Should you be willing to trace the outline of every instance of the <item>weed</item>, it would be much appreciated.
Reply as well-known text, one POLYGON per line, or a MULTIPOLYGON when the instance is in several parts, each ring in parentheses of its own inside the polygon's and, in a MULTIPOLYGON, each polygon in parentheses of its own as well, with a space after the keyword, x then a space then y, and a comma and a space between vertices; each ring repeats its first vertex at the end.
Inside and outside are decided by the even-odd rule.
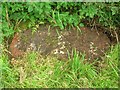
POLYGON ((76 50, 73 50, 73 58, 69 57, 69 59, 67 62, 63 62, 56 59, 58 58, 52 57, 48 57, 45 59, 40 56, 39 53, 35 52, 30 52, 27 54, 21 59, 19 61, 21 60, 23 62, 19 65, 14 65, 14 67, 10 65, 9 61, 8 63, 8 58, 6 55, 2 55, 1 60, 2 58, 2 81, 3 87, 10 87, 33 88, 117 88, 118 86, 118 74, 119 68, 117 67, 118 59, 118 48, 117 44, 114 48, 112 47, 110 52, 106 54, 106 58, 105 58, 104 62, 101 62, 98 68, 100 68, 100 71, 98 72, 94 65, 89 63, 84 63, 84 55, 80 57, 76 50), (22 82, 20 82, 20 74, 23 78, 22 79, 22 82), (22 72, 20 72, 20 68, 23 67, 22 72))
MULTIPOLYGON (((36 25, 36 23, 39 24, 43 24, 46 22, 48 22, 54 25, 54 26, 58 26, 62 29, 64 29, 67 25, 71 26, 75 26, 75 27, 79 26, 83 26, 86 24, 82 22, 85 18, 91 25, 93 22, 93 21, 97 24, 101 23, 100 24, 107 27, 110 27, 110 30, 114 29, 117 27, 119 27, 119 8, 120 4, 118 3, 84 3, 78 2, 80 3, 66 2, 56 2, 58 3, 52 2, 41 2, 37 3, 33 2, 23 2, 13 3, 11 2, 5 3, 6 2, 2 3, 2 11, 1 9, 2 13, 0 13, 2 16, 2 32, 3 34, 1 39, 2 41, 4 37, 11 37, 18 29, 21 22, 24 22, 29 21, 29 22, 26 27, 28 27, 30 28, 36 25), (54 8, 55 7, 57 8, 54 8), (99 18, 96 18, 97 17, 99 18)), ((36 28, 33 28, 32 32, 36 31, 36 28)))

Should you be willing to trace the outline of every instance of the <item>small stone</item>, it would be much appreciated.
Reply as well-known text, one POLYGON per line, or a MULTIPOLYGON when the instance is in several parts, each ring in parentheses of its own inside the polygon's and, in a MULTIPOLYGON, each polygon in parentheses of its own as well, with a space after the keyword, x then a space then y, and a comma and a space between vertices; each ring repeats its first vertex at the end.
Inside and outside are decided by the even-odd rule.
POLYGON ((60 49, 64 49, 65 48, 64 44, 61 48, 60 46, 60 49))
POLYGON ((15 60, 15 58, 10 59, 13 60, 15 60))
POLYGON ((62 38, 59 39, 62 41, 62 38))
POLYGON ((93 52, 93 53, 91 54, 96 55, 98 54, 93 52))
POLYGON ((32 43, 31 42, 30 47, 34 47, 33 48, 36 46, 34 45, 36 44, 32 43))
POLYGON ((60 51, 60 54, 64 54, 64 52, 62 51, 60 51))
POLYGON ((95 43, 91 42, 89 42, 93 45, 95 43))
POLYGON ((64 69, 62 65, 60 68, 62 71, 64 69))
POLYGON ((65 44, 65 42, 62 43, 65 44))
POLYGON ((62 43, 60 42, 57 44, 60 45, 62 43))
POLYGON ((61 35, 57 38, 60 39, 62 38, 62 35, 61 35))
POLYGON ((53 50, 55 51, 54 54, 58 54, 58 49, 53 50))
POLYGON ((54 71, 49 71, 48 73, 50 76, 53 72, 54 71))
POLYGON ((13 46, 16 48, 17 46, 17 44, 13 46))

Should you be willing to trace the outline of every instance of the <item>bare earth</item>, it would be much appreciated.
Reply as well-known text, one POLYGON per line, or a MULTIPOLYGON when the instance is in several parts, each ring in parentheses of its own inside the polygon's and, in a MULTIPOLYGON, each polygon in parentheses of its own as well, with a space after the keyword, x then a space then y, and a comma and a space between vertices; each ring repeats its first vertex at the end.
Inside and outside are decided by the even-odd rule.
POLYGON ((100 31, 95 30, 91 30, 91 29, 86 27, 80 28, 72 28, 70 29, 66 28, 66 29, 62 31, 58 28, 51 27, 50 25, 40 25, 40 26, 36 32, 32 33, 32 31, 31 30, 27 30, 18 34, 19 33, 16 33, 13 39, 11 44, 10 45, 10 50, 12 54, 12 56, 16 58, 23 55, 25 52, 30 51, 38 51, 41 55, 46 56, 50 55, 52 56, 56 56, 58 59, 63 60, 68 60, 68 52, 69 52, 71 57, 73 56, 72 54, 72 50, 76 49, 79 52, 84 53, 86 54, 85 58, 89 60, 93 60, 94 59, 99 58, 104 55, 104 54, 108 49, 110 45, 110 41, 108 37, 100 31))

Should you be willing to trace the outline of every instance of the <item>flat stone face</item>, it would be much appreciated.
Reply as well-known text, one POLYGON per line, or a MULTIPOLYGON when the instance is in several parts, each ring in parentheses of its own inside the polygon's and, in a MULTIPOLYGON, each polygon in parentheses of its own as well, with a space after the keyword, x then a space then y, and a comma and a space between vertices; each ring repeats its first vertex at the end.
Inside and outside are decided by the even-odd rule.
POLYGON ((66 29, 61 31, 59 28, 55 28, 51 27, 48 25, 40 25, 40 26, 36 32, 32 33, 32 30, 27 30, 25 31, 15 35, 10 46, 10 50, 14 58, 15 57, 22 56, 23 54, 24 53, 28 51, 36 51, 40 53, 41 55, 46 56, 50 55, 55 56, 59 57, 57 58, 63 60, 67 60, 68 58, 68 50, 70 54, 71 57, 72 55, 72 50, 75 49, 80 52, 86 54, 86 59, 94 59, 98 58, 103 55, 104 55, 105 51, 109 48, 110 41, 106 35, 101 32, 96 30, 92 30, 86 27, 77 29, 76 28, 66 29))

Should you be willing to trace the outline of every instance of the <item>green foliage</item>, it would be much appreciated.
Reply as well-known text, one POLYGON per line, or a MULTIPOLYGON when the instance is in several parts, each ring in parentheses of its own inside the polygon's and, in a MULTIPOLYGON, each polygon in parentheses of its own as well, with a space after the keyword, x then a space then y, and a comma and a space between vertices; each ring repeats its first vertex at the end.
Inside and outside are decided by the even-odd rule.
POLYGON ((28 3, 23 2, 19 3, 14 2, 11 2, 7 3, 2 3, 2 24, 3 22, 2 26, 2 30, 5 37, 7 37, 13 35, 16 30, 15 30, 17 26, 20 22, 24 22, 29 21, 29 25, 28 23, 27 27, 31 27, 35 25, 36 21, 38 23, 40 23, 46 19, 47 17, 47 13, 48 15, 51 11, 51 7, 49 3, 41 3, 43 2, 39 3, 27 2, 28 3))
POLYGON ((16 83, 17 77, 16 79, 16 74, 17 72, 11 70, 13 69, 9 68, 12 66, 9 64, 7 55, 5 53, 3 56, 3 53, 0 57, 0 71, 1 77, 0 81, 1 83, 1 87, 6 87, 3 85, 8 85, 8 86, 16 83), (12 73, 14 72, 14 74, 12 73))
POLYGON ((101 4, 97 5, 99 8, 100 9, 97 15, 99 18, 99 22, 101 23, 105 26, 107 26, 114 29, 115 27, 119 27, 120 18, 118 17, 120 13, 119 14, 120 10, 120 1, 119 3, 115 3, 101 4))
POLYGON ((20 22, 24 22, 29 21, 29 25, 28 23, 26 27, 30 27, 28 28, 35 26, 36 23, 39 24, 43 23, 48 22, 54 25, 54 26, 58 26, 62 29, 64 29, 67 25, 72 26, 83 26, 87 24, 83 22, 84 20, 89 21, 95 20, 96 24, 99 23, 103 26, 109 27, 113 29, 116 27, 119 27, 120 17, 119 19, 120 13, 120 3, 113 3, 115 2, 107 3, 92 3, 72 2, 9 2, 7 3, 2 3, 2 28, 3 36, 6 37, 13 35, 19 25, 20 22))
POLYGON ((74 58, 69 58, 68 62, 64 62, 60 61, 53 57, 48 57, 45 59, 40 56, 39 53, 34 52, 30 52, 26 54, 23 58, 15 60, 19 62, 20 63, 15 63, 11 65, 8 61, 8 57, 6 55, 2 55, 1 60, 0 60, 2 64, 2 68, 0 68, 2 72, 2 86, 6 88, 50 88, 118 88, 118 80, 119 76, 118 73, 119 69, 117 66, 119 58, 118 54, 119 52, 119 48, 118 48, 120 45, 119 44, 114 47, 111 48, 110 52, 106 54, 106 58, 99 64, 98 63, 98 67, 97 67, 92 64, 84 63, 84 55, 79 56, 77 52, 75 50, 73 53, 74 58), (20 76, 22 76, 23 77, 21 81, 23 82, 20 82, 20 76), (23 68, 21 73, 20 69, 21 67, 23 68))
MULTIPOLYGON (((84 63, 84 54, 82 57, 77 54, 77 52, 74 52, 74 57, 69 59, 71 60, 66 63, 64 63, 53 58, 50 58, 44 59, 39 56, 35 53, 31 53, 29 54, 21 60, 24 68, 25 73, 27 73, 27 76, 24 76, 25 78, 21 84, 19 81, 20 75, 19 68, 21 65, 20 66, 16 66, 12 68, 11 67, 10 63, 8 61, 8 56, 4 53, 0 57, 0 69, 2 72, 2 81, 3 87, 33 87, 33 88, 37 87, 41 88, 46 87, 60 87, 68 87, 66 88, 75 87, 80 88, 80 87, 84 88, 85 87, 97 87, 101 88, 108 87, 118 87, 118 67, 117 68, 118 60, 118 55, 119 51, 118 50, 118 46, 115 46, 106 56, 106 58, 102 64, 106 66, 104 67, 101 66, 99 73, 92 64, 84 63)), ((72 26, 77 26, 75 27, 81 26, 81 27, 86 25, 87 24, 82 21, 86 20, 90 21, 95 20, 95 22, 101 24, 102 26, 109 27, 113 29, 116 27, 119 27, 120 17, 119 19, 120 13, 120 3, 89 3, 75 2, 77 3, 69 2, 10 2, 6 3, 2 3, 2 19, 0 19, 0 22, 2 22, 2 26, 0 26, 0 28, 2 28, 0 32, 0 42, 2 42, 3 38, 7 38, 11 37, 14 33, 19 31, 18 30, 19 24, 23 22, 27 22, 27 25, 25 27, 29 28, 33 28, 33 33, 37 29, 33 27, 37 24, 43 24, 48 22, 55 26, 59 26, 63 30, 67 25, 72 26)))
POLYGON ((112 86, 119 87, 117 86, 119 82, 119 65, 118 67, 119 61, 119 52, 120 44, 117 44, 117 45, 113 47, 114 46, 112 46, 110 51, 106 54, 106 57, 99 67, 100 69, 99 77, 95 78, 94 81, 96 82, 92 83, 97 87, 101 87, 101 88, 110 86, 111 89, 112 86))

